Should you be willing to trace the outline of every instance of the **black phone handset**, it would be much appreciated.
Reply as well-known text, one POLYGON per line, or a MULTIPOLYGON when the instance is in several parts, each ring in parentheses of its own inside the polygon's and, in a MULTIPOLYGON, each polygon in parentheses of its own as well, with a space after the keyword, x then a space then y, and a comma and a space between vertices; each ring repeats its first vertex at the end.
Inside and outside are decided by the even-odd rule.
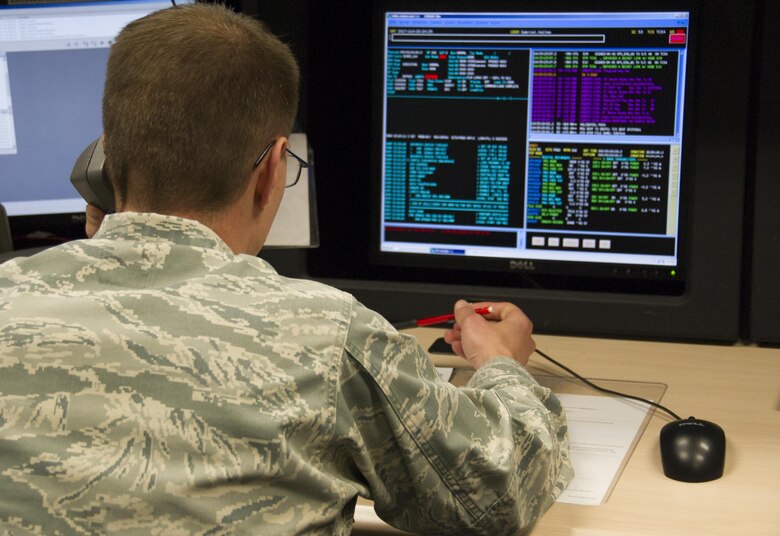
POLYGON ((113 188, 105 172, 105 155, 103 151, 103 144, 99 138, 88 145, 78 158, 74 166, 71 176, 71 182, 85 201, 98 207, 106 213, 113 213, 115 209, 113 188))

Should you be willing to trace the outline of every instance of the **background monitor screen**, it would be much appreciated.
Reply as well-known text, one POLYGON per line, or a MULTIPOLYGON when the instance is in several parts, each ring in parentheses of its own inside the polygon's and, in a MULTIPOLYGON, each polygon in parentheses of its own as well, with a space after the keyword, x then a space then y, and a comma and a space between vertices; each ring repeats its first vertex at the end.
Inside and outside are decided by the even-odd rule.
POLYGON ((0 200, 10 217, 16 217, 83 212, 85 205, 68 179, 76 159, 85 147, 102 133, 101 104, 109 48, 118 32, 129 22, 153 11, 172 6, 170 0, 114 0, 116 1, 59 3, 35 2, 0 6, 0 200))
POLYGON ((377 265, 426 268, 448 267, 447 273, 476 269, 496 272, 496 280, 517 286, 520 273, 534 286, 571 288, 573 276, 589 289, 630 289, 641 292, 680 294, 684 289, 686 266, 684 253, 686 176, 685 111, 689 75, 690 13, 686 11, 599 12, 572 10, 552 12, 479 12, 476 5, 465 10, 385 11, 374 96, 376 165, 374 259, 377 265))

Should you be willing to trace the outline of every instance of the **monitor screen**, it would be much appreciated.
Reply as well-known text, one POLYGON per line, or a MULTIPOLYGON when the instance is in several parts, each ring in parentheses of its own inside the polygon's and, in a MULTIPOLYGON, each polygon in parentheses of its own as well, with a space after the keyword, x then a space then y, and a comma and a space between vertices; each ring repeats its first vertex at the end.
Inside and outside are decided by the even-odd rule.
POLYGON ((153 11, 171 6, 170 0, 113 0, 115 1, 58 3, 50 2, 20 2, 0 6, 0 199, 10 218, 83 212, 85 205, 68 179, 74 164, 81 151, 102 132, 101 103, 109 48, 118 32, 129 22, 153 11))
POLYGON ((615 290, 682 295, 685 289, 686 177, 686 103, 690 74, 691 17, 689 11, 595 11, 572 8, 547 11, 521 11, 522 3, 504 3, 503 11, 492 11, 472 2, 462 9, 446 2, 447 9, 385 9, 381 14, 381 35, 375 51, 373 143, 374 147, 372 263, 384 267, 425 269, 455 282, 469 271, 493 272, 493 283, 548 288, 615 290))

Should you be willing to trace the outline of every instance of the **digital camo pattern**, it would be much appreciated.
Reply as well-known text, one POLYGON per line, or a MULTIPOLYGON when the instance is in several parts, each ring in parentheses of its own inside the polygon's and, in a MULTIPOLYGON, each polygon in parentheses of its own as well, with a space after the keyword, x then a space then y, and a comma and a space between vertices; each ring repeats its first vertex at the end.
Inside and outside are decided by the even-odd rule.
POLYGON ((423 349, 346 294, 318 283, 283 278, 259 258, 236 255, 209 229, 189 220, 146 214, 109 215, 95 239, 72 242, 32 257, 0 264, 0 534, 348 534, 357 494, 372 498, 380 515, 395 525, 426 534, 515 534, 545 511, 571 478, 564 417, 558 401, 514 362, 502 358, 479 370, 468 387, 460 390, 439 380, 423 349))

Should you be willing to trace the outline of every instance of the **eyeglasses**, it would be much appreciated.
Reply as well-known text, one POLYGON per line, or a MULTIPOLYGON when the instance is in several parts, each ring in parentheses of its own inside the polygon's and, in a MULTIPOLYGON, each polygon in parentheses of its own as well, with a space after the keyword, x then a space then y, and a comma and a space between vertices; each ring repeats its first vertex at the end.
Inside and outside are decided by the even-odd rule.
MULTIPOLYGON (((286 153, 291 156, 297 161, 298 165, 296 172, 291 174, 288 166, 288 171, 285 184, 285 188, 289 188, 295 186, 300 179, 302 169, 309 167, 309 163, 298 156, 289 149, 286 149, 286 153)), ((253 165, 253 168, 257 167, 266 155, 270 149, 276 142, 276 139, 266 146, 260 155, 255 161, 253 165)))

